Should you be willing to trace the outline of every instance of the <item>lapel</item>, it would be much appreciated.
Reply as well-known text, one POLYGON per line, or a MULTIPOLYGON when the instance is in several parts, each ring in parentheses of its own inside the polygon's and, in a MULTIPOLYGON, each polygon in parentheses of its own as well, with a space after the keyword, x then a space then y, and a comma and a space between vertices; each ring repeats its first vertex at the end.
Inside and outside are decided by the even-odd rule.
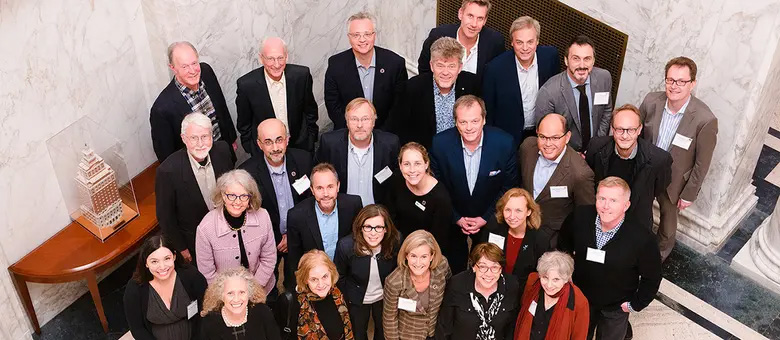
POLYGON ((456 129, 454 132, 455 140, 454 146, 449 149, 449 156, 453 161, 453 178, 455 179, 454 188, 462 188, 465 194, 471 196, 468 192, 468 183, 466 175, 465 166, 463 155, 461 138, 459 134, 456 129))
MULTIPOLYGON (((285 156, 286 160, 286 171, 288 178, 293 199, 293 202, 299 202, 299 195, 295 189, 292 185, 296 180, 304 175, 298 169, 297 164, 294 159, 295 158, 290 157, 290 152, 285 156)), ((274 199, 275 201, 275 194, 274 199)))
MULTIPOLYGON (((269 194, 267 198, 269 201, 271 207, 278 207, 278 203, 276 197, 275 191, 270 175, 270 170, 267 165, 264 159, 261 159, 257 166, 260 176, 260 183, 262 190, 266 190, 269 194)), ((259 157, 265 157, 263 154, 259 157)))
POLYGON ((310 229, 313 238, 316 244, 317 249, 324 249, 320 227, 318 221, 317 214, 316 210, 314 206, 317 204, 316 200, 312 199, 313 205, 307 209, 306 209, 309 215, 308 217, 309 223, 307 223, 310 229))
POLYGON ((654 114, 651 123, 653 127, 652 132, 652 143, 655 145, 657 142, 659 133, 660 123, 663 116, 663 113, 666 101, 666 95, 664 94, 661 101, 657 102, 654 108, 654 114))
POLYGON ((188 103, 175 84, 175 78, 170 81, 168 86, 168 90, 173 101, 176 107, 176 111, 180 119, 183 119, 188 113, 192 112, 192 109, 188 103))
POLYGON ((292 114, 290 113, 294 112, 298 112, 298 107, 301 103, 296 100, 295 94, 296 82, 296 77, 289 77, 289 67, 288 67, 284 74, 285 80, 286 97, 287 111, 288 129, 291 134, 296 133, 297 135, 297 129, 300 125, 300 119, 302 119, 302 115, 292 114))
POLYGON ((346 193, 348 180, 348 167, 349 147, 349 142, 348 129, 345 128, 341 137, 340 143, 343 147, 337 147, 334 151, 338 153, 335 158, 339 162, 335 165, 337 169, 342 171, 338 174, 344 178, 338 178, 342 184, 340 192, 346 193))
MULTIPOLYGON (((382 55, 379 50, 379 48, 375 47, 374 52, 376 56, 374 75, 373 97, 373 101, 376 102, 377 94, 381 92, 381 88, 385 81, 390 74, 384 70, 383 64, 384 60, 382 55)), ((357 73, 357 69, 355 72, 357 73)))
POLYGON ((493 154, 489 152, 489 143, 490 141, 488 132, 486 128, 487 127, 483 127, 483 138, 481 151, 480 158, 480 163, 476 181, 475 180, 474 192, 471 196, 476 196, 477 191, 482 187, 481 183, 487 179, 493 163, 492 158, 493 154))
MULTIPOLYGON (((431 129, 430 133, 435 136, 436 132, 436 114, 435 99, 433 87, 433 77, 432 73, 427 73, 423 76, 431 91, 421 91, 422 98, 421 103, 428 106, 428 110, 424 111, 429 114, 429 120, 431 129)), ((458 95, 456 91, 456 98, 458 95)), ((457 78, 456 81, 457 84, 457 78)))
POLYGON ((271 113, 275 118, 276 116, 273 107, 268 89, 268 86, 265 79, 265 74, 264 67, 260 67, 260 75, 257 80, 259 86, 259 90, 257 94, 258 94, 260 102, 264 107, 264 109, 271 113))
MULTIPOLYGON (((361 82, 360 84, 360 79, 356 64, 356 58, 353 52, 350 49, 348 53, 349 57, 344 66, 344 74, 346 78, 347 83, 344 88, 353 90, 352 97, 356 98, 365 96, 363 92, 361 82)), ((374 89, 376 89, 376 79, 375 77, 374 89)), ((377 65, 379 62, 377 58, 377 65)), ((376 54, 376 48, 375 51, 376 54)))
MULTIPOLYGON (((196 179, 192 169, 186 149, 184 149, 180 157, 181 164, 180 169, 182 170, 181 177, 184 183, 185 193, 185 197, 189 196, 195 201, 197 201, 197 205, 199 206, 201 211, 208 211, 208 207, 202 196, 196 179)), ((212 167, 213 165, 213 158, 212 160, 212 167)))
POLYGON ((690 101, 676 132, 687 137, 691 138, 695 137, 695 127, 696 127, 694 123, 696 115, 696 108, 693 102, 692 94, 690 101))
POLYGON ((534 188, 533 181, 533 176, 535 169, 536 163, 538 156, 537 137, 530 137, 534 139, 534 143, 524 150, 522 154, 523 158, 521 161, 522 170, 522 174, 523 188, 532 193, 534 188))
POLYGON ((539 202, 544 199, 551 198, 550 186, 555 186, 566 183, 566 179, 569 173, 570 158, 576 151, 567 145, 566 150, 560 162, 556 167, 550 178, 545 186, 535 201, 539 202))
POLYGON ((341 193, 337 199, 339 201, 340 201, 337 207, 338 211, 338 234, 340 238, 350 233, 351 229, 352 219, 352 214, 346 209, 348 208, 345 203, 345 201, 340 199, 344 197, 341 193))
POLYGON ((480 37, 478 44, 478 46, 477 73, 480 74, 484 65, 486 64, 488 56, 487 57, 488 52, 486 47, 487 42, 485 38, 486 37, 480 37))
POLYGON ((373 176, 377 173, 383 170, 383 156, 380 152, 380 150, 384 150, 379 140, 377 131, 375 130, 372 137, 373 148, 372 185, 374 196, 376 196, 378 191, 377 190, 380 184, 373 176))
MULTIPOLYGON (((571 118, 578 131, 581 131, 581 127, 579 119, 576 118, 579 117, 578 107, 574 98, 570 83, 568 77, 569 77, 566 71, 559 74, 561 75, 560 82, 560 89, 566 103, 567 108, 569 111, 569 115, 571 118)), ((591 89, 593 87, 591 82, 591 89)))

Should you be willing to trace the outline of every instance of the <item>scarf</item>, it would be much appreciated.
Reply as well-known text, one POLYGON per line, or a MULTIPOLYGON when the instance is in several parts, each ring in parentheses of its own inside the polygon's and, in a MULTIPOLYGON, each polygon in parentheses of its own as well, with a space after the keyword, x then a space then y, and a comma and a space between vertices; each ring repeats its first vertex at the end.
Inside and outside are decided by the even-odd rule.
MULTIPOLYGON (((562 322, 571 291, 571 282, 567 282, 553 297, 558 297, 559 299, 555 306, 548 326, 548 330, 545 339, 557 339, 560 332, 565 332, 568 330, 560 330, 562 322)), ((533 284, 530 293, 522 297, 520 314, 516 322, 515 340, 523 337, 527 338, 529 334, 519 334, 523 320, 528 317, 534 318, 530 313, 526 313, 529 309, 531 304, 539 295, 539 291, 541 289, 541 281, 538 277, 533 284)), ((537 302, 543 304, 544 300, 537 302)))
MULTIPOLYGON (((496 334, 495 329, 489 324, 498 313, 505 294, 499 293, 498 291, 486 299, 488 303, 488 309, 484 310, 477 295, 473 292, 469 292, 472 305, 477 313, 481 323, 478 328, 476 339, 481 340, 496 339, 496 334)), ((504 279, 503 275, 501 275, 502 283, 504 279)))
MULTIPOLYGON (((325 331, 311 303, 311 302, 323 300, 323 298, 314 293, 310 292, 304 293, 299 286, 297 299, 300 306, 298 320, 297 335, 299 339, 316 340, 328 339, 325 331)), ((329 293, 333 298, 344 324, 344 340, 354 340, 351 323, 348 312, 348 309, 342 294, 338 288, 333 286, 329 293)))

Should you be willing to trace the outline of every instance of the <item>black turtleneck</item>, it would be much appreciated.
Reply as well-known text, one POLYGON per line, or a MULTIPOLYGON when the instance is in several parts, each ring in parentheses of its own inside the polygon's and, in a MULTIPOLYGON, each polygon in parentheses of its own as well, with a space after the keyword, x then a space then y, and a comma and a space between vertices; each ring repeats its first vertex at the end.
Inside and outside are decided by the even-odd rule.
POLYGON ((228 212, 226 208, 223 208, 223 214, 230 227, 235 230, 238 235, 238 241, 240 253, 240 264, 249 270, 249 264, 247 255, 246 251, 242 237, 242 232, 241 228, 243 228, 246 216, 246 210, 238 217, 234 217, 228 212))

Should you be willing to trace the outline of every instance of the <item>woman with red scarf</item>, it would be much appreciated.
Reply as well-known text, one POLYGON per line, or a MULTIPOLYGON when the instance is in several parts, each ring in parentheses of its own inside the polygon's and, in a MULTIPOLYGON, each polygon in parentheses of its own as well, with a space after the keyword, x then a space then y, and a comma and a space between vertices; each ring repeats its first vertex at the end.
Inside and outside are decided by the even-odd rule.
POLYGON ((517 319, 514 340, 583 340, 587 338, 589 319, 589 308, 587 299, 580 290, 571 281, 574 266, 574 262, 570 255, 559 251, 550 251, 541 256, 538 262, 536 273, 531 273, 527 280, 521 301, 520 312, 517 319))

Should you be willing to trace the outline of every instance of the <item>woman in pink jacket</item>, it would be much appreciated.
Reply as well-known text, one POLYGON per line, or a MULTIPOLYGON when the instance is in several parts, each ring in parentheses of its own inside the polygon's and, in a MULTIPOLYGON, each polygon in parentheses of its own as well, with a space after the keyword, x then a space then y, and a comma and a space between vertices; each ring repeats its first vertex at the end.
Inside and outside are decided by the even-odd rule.
POLYGON ((266 210, 260 207, 261 199, 256 182, 246 170, 231 170, 218 178, 213 199, 215 208, 206 215, 197 228, 196 236, 197 269, 203 274, 209 283, 215 278, 218 272, 240 266, 246 267, 266 292, 271 292, 277 282, 272 269, 276 263, 276 246, 270 218, 266 210))

